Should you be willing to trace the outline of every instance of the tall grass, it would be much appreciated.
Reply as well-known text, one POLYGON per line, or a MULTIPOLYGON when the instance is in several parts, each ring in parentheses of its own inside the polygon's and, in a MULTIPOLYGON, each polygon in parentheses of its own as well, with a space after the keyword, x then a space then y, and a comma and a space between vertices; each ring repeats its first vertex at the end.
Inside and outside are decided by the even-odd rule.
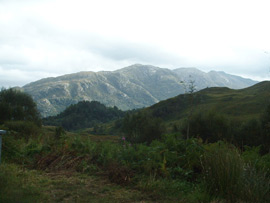
POLYGON ((245 163, 241 156, 239 151, 233 146, 222 142, 217 143, 206 146, 207 149, 202 160, 203 172, 203 176, 209 193, 213 196, 217 196, 225 199, 231 202, 243 201, 254 202, 267 202, 270 198, 270 180, 266 173, 262 170, 256 170, 254 166, 249 164, 245 163))
POLYGON ((202 161, 203 161, 203 170, 204 176, 209 192, 214 195, 219 195, 227 199, 232 200, 236 199, 238 193, 241 189, 241 180, 242 178, 244 165, 237 150, 233 147, 231 148, 227 145, 223 143, 214 143, 216 144, 209 145, 207 150, 202 161))
POLYGON ((256 170, 254 166, 250 165, 246 165, 245 167, 243 179, 243 187, 240 196, 242 200, 250 202, 269 202, 270 198, 270 179, 266 172, 262 170, 256 170))
POLYGON ((31 174, 27 173, 14 164, 7 164, 3 163, 0 167, 0 202, 8 203, 11 202, 18 202, 23 203, 32 202, 36 202, 40 199, 41 195, 41 191, 35 186, 32 184, 33 180, 32 181, 33 176, 31 174))

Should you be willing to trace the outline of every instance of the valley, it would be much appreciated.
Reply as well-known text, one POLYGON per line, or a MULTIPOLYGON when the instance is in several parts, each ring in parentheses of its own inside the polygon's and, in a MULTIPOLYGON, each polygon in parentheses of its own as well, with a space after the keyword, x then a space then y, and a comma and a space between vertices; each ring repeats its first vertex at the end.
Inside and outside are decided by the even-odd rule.
POLYGON ((7 130, 8 134, 3 137, 3 162, 0 167, 0 201, 5 202, 67 202, 81 201, 102 202, 232 202, 267 202, 270 197, 270 156, 269 152, 270 141, 269 137, 270 127, 270 81, 265 81, 243 89, 232 89, 225 87, 209 87, 195 92, 191 91, 159 102, 149 107, 130 111, 123 111, 115 107, 108 107, 96 101, 82 101, 71 105, 60 114, 42 119, 32 97, 17 89, 3 89, 0 93, 1 129, 7 130))

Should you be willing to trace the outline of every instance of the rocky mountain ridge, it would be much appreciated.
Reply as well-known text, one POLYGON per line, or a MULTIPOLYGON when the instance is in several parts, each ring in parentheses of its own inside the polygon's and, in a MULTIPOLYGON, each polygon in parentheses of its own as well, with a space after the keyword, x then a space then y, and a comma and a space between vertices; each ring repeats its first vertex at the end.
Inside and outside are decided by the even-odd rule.
POLYGON ((173 70, 147 65, 136 64, 125 68, 114 71, 86 72, 82 72, 60 76, 53 78, 46 78, 26 85, 21 88, 31 95, 36 102, 42 116, 45 117, 58 114, 68 106, 83 100, 88 101, 96 100, 108 106, 116 106, 123 110, 146 107, 165 99, 173 97, 185 92, 185 84, 191 79, 195 81, 196 89, 199 90, 206 87, 223 86, 236 89, 248 87, 256 83, 256 81, 242 78, 238 76, 230 75, 223 72, 219 72, 213 71, 206 73, 194 68, 182 68, 173 70))

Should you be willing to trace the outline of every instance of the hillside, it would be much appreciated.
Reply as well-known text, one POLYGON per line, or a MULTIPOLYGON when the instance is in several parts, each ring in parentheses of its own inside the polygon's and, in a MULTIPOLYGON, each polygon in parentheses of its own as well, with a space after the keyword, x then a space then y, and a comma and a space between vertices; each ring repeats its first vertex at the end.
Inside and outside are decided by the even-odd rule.
POLYGON ((185 94, 160 102, 144 110, 151 112, 154 116, 159 117, 167 121, 173 121, 180 120, 184 118, 188 115, 192 108, 194 109, 194 113, 199 112, 215 111, 229 116, 230 117, 238 118, 242 120, 246 118, 256 118, 262 114, 270 102, 270 81, 265 81, 257 84, 253 86, 247 88, 236 90, 231 89, 224 87, 218 87, 206 88, 202 90, 197 92, 193 96, 194 98, 192 106, 191 104, 189 95, 185 94))
POLYGON ((77 130, 85 128, 95 127, 99 124, 109 122, 118 119, 122 118, 125 114, 126 113, 120 110, 116 107, 112 108, 109 108, 102 104, 96 101, 82 101, 80 102, 72 105, 56 116, 46 117, 48 118, 43 119, 43 124, 47 125, 60 126, 64 127, 64 129, 69 130, 77 130))
POLYGON ((178 74, 180 78, 184 81, 190 76, 192 76, 192 80, 194 80, 198 89, 203 89, 207 87, 226 87, 234 89, 239 89, 250 86, 255 84, 253 80, 249 79, 242 78, 238 76, 228 74, 222 71, 211 71, 207 73, 201 71, 195 68, 178 68, 180 69, 175 69, 174 72, 178 74))
POLYGON ((184 82, 191 80, 195 80, 197 91, 206 87, 219 86, 226 86, 232 88, 242 88, 250 86, 256 83, 256 81, 226 74, 226 73, 213 71, 206 73, 193 68, 191 69, 188 68, 172 70, 160 68, 148 65, 143 65, 137 64, 115 71, 87 72, 82 72, 61 76, 54 78, 47 78, 25 85, 22 89, 26 92, 32 95, 43 117, 55 115, 62 111, 68 106, 84 100, 89 101, 98 101, 108 106, 116 106, 123 110, 145 107, 152 105, 162 100, 170 98, 185 92, 184 82))

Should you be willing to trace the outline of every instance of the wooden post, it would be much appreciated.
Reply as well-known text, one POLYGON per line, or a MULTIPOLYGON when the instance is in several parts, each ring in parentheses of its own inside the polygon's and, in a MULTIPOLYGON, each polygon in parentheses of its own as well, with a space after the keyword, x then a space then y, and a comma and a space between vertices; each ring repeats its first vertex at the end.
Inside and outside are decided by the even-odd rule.
POLYGON ((1 157, 2 143, 2 135, 6 134, 6 131, 4 130, 0 130, 0 165, 1 163, 1 157))

